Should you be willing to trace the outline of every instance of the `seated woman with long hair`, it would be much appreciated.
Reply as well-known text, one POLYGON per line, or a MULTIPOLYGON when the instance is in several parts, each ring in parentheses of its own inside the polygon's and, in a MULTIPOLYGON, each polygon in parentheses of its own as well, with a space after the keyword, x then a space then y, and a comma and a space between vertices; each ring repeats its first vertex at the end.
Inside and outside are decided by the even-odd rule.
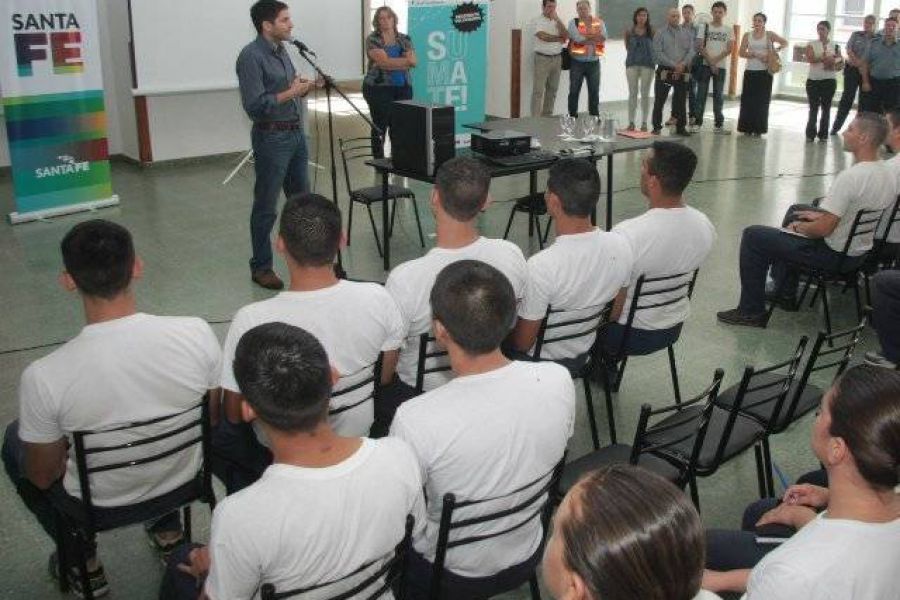
POLYGON ((681 490, 662 478, 641 468, 628 465, 615 465, 588 474, 571 489, 562 502, 554 518, 553 532, 545 552, 543 568, 544 580, 553 597, 559 600, 684 600, 719 598, 714 594, 700 590, 705 550, 704 534, 697 511, 681 490))

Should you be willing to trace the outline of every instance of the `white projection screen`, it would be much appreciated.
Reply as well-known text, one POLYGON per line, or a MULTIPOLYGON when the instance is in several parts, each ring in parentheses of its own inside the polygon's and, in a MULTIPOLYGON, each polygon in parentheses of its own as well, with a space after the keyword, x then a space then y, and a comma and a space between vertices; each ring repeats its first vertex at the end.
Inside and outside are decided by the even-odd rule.
MULTIPOLYGON (((235 88, 237 84, 235 72, 235 61, 240 49, 257 35, 248 16, 253 0, 130 0, 137 86, 136 95, 149 95, 235 88)), ((318 61, 324 71, 338 80, 361 79, 363 38, 362 0, 287 0, 294 25, 293 35, 302 41, 319 56, 318 61)), ((295 62, 302 63, 302 59, 294 54, 295 62)))

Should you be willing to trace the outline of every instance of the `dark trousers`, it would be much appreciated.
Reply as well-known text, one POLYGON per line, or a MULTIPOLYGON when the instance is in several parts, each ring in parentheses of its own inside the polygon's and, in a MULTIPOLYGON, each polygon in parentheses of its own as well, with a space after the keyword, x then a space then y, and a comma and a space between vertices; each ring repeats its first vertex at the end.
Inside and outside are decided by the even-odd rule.
MULTIPOLYGON (((823 239, 812 239, 793 235, 775 227, 752 225, 743 230, 740 249, 740 267, 741 293, 738 311, 745 315, 759 315, 765 313, 765 291, 766 277, 771 267, 776 286, 785 297, 795 295, 798 283, 798 274, 784 266, 785 261, 804 266, 828 270, 838 269, 843 255, 830 248, 823 239)), ((787 211, 783 225, 792 222, 795 211, 815 209, 809 205, 793 205, 787 211)))
POLYGON ((702 124, 704 113, 705 113, 710 81, 713 83, 713 103, 714 123, 715 127, 719 128, 723 126, 724 122, 723 108, 724 104, 724 85, 726 78, 726 69, 720 67, 717 74, 713 76, 711 67, 703 65, 699 70, 699 79, 697 83, 698 88, 697 92, 696 103, 693 113, 698 126, 702 124))
POLYGON ((837 83, 835 79, 811 80, 807 79, 806 84, 806 90, 809 111, 806 132, 807 139, 811 139, 817 136, 821 139, 825 139, 829 135, 830 116, 832 101, 835 94, 837 83), (821 118, 817 117, 821 109, 821 118))
POLYGON ((407 385, 395 374, 392 382, 387 385, 382 385, 377 388, 374 400, 374 420, 369 437, 376 438, 387 436, 396 411, 402 403, 418 395, 414 387, 407 385))
POLYGON ((158 596, 159 600, 198 600, 203 585, 192 576, 178 569, 178 565, 188 562, 190 552, 202 545, 194 543, 181 545, 169 555, 166 565, 166 569, 162 579, 158 596))
POLYGON ((220 422, 212 431, 211 450, 213 472, 224 484, 228 496, 256 482, 272 461, 272 453, 258 441, 251 425, 247 423, 233 424, 223 417, 220 422))
POLYGON ((681 79, 673 81, 669 84, 662 81, 661 76, 661 71, 671 71, 671 67, 658 67, 654 85, 654 92, 655 96, 652 114, 652 122, 654 131, 662 128, 662 119, 663 109, 669 94, 670 87, 674 90, 672 104, 672 114, 676 120, 676 126, 678 131, 684 131, 686 126, 686 90, 687 84, 681 79))
MULTIPOLYGON (((767 554, 779 546, 771 544, 760 544, 756 543, 755 525, 765 513, 778 505, 781 500, 774 498, 767 498, 753 502, 747 506, 744 512, 740 531, 719 529, 709 529, 706 534, 707 542, 706 568, 719 571, 726 571, 736 569, 752 569, 767 554)), ((823 469, 804 474, 797 480, 798 484, 809 483, 823 487, 828 487, 827 475, 823 469)))
POLYGON ((697 118, 697 101, 699 89, 699 82, 700 72, 704 67, 701 60, 695 60, 692 64, 690 71, 691 76, 689 80, 686 84, 687 90, 687 108, 688 116, 692 118, 697 118))
POLYGON ((571 116, 577 116, 579 98, 583 82, 587 81, 588 101, 588 110, 591 115, 599 116, 600 60, 582 61, 572 59, 569 72, 570 86, 568 97, 568 111, 571 116))
MULTIPOLYGON (((412 98, 412 87, 408 85, 400 86, 392 86, 364 85, 362 90, 363 96, 369 107, 370 115, 373 122, 386 137, 391 124, 392 102, 400 100, 408 100, 412 98)), ((383 145, 384 140, 375 129, 371 129, 371 137, 372 153, 375 158, 383 158, 384 154, 383 145)))
MULTIPOLYGON (((525 561, 507 568, 491 576, 475 578, 464 577, 445 569, 441 579, 442 600, 483 600, 513 590, 527 582, 534 574, 541 560, 543 549, 541 544, 535 553, 525 561)), ((433 564, 412 549, 409 554, 406 579, 407 585, 406 600, 428 600, 433 569, 433 564)), ((466 551, 463 546, 460 551, 466 551)))
POLYGON ((858 69, 848 64, 844 67, 843 74, 843 91, 839 103, 832 130, 836 132, 842 128, 856 98, 858 90, 860 95, 859 105, 861 110, 864 103, 864 97, 869 94, 861 91, 861 76, 858 69))
POLYGON ((883 355, 892 362, 900 364, 900 270, 891 270, 878 273, 872 278, 872 302, 873 306, 872 323, 878 335, 883 355))
POLYGON ((769 111, 773 78, 767 71, 745 70, 743 78, 743 85, 740 103, 740 109, 737 130, 744 133, 755 134, 767 134, 769 111))
POLYGON ((863 110, 871 112, 886 113, 900 105, 900 77, 896 77, 891 79, 877 79, 870 76, 871 91, 867 96, 863 110))
MULTIPOLYGON (((41 490, 28 480, 25 474, 25 448, 18 435, 18 420, 8 424, 5 432, 2 449, 2 458, 6 473, 26 507, 37 519, 40 525, 51 539, 56 540, 58 531, 57 511, 55 506, 63 503, 73 506, 80 505, 80 500, 68 494, 59 480, 46 490, 41 490)), ((156 518, 144 524, 150 531, 174 531, 181 530, 180 514, 176 511, 159 518, 156 512, 156 518)), ((96 540, 87 540, 82 550, 88 559, 93 558, 96 554, 96 540)), ((68 536, 64 540, 68 547, 67 552, 68 556, 74 556, 78 548, 73 546, 73 541, 68 536)), ((142 515, 135 513, 135 521, 142 521, 142 515)))
POLYGON ((277 200, 282 189, 286 196, 308 191, 308 154, 305 134, 302 129, 264 131, 255 126, 251 133, 255 172, 254 197, 250 221, 252 252, 250 267, 252 272, 273 268, 273 257, 270 237, 277 215, 277 200))

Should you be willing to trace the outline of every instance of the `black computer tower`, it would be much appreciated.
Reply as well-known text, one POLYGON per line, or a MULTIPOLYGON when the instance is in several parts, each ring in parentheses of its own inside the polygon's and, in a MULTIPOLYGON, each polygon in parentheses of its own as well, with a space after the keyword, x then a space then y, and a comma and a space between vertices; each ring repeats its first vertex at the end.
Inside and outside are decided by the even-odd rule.
POLYGON ((438 167, 446 161, 455 156, 455 111, 453 106, 437 105, 410 100, 394 101, 392 107, 390 133, 392 158, 393 165, 396 169, 430 177, 434 175, 438 167))

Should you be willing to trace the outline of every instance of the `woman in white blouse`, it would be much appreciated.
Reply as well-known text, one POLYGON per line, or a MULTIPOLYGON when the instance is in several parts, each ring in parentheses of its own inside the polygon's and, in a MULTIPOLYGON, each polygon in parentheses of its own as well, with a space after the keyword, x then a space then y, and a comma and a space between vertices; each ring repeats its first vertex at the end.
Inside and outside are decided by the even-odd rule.
POLYGON ((817 25, 817 31, 818 39, 810 43, 806 48, 806 59, 809 64, 809 72, 806 84, 806 90, 809 107, 809 114, 806 129, 806 136, 807 142, 813 142, 816 137, 821 141, 826 141, 829 130, 832 101, 836 91, 836 82, 837 70, 843 67, 840 49, 831 39, 831 26, 829 22, 822 20, 817 25), (821 108, 821 118, 817 117, 821 108))

